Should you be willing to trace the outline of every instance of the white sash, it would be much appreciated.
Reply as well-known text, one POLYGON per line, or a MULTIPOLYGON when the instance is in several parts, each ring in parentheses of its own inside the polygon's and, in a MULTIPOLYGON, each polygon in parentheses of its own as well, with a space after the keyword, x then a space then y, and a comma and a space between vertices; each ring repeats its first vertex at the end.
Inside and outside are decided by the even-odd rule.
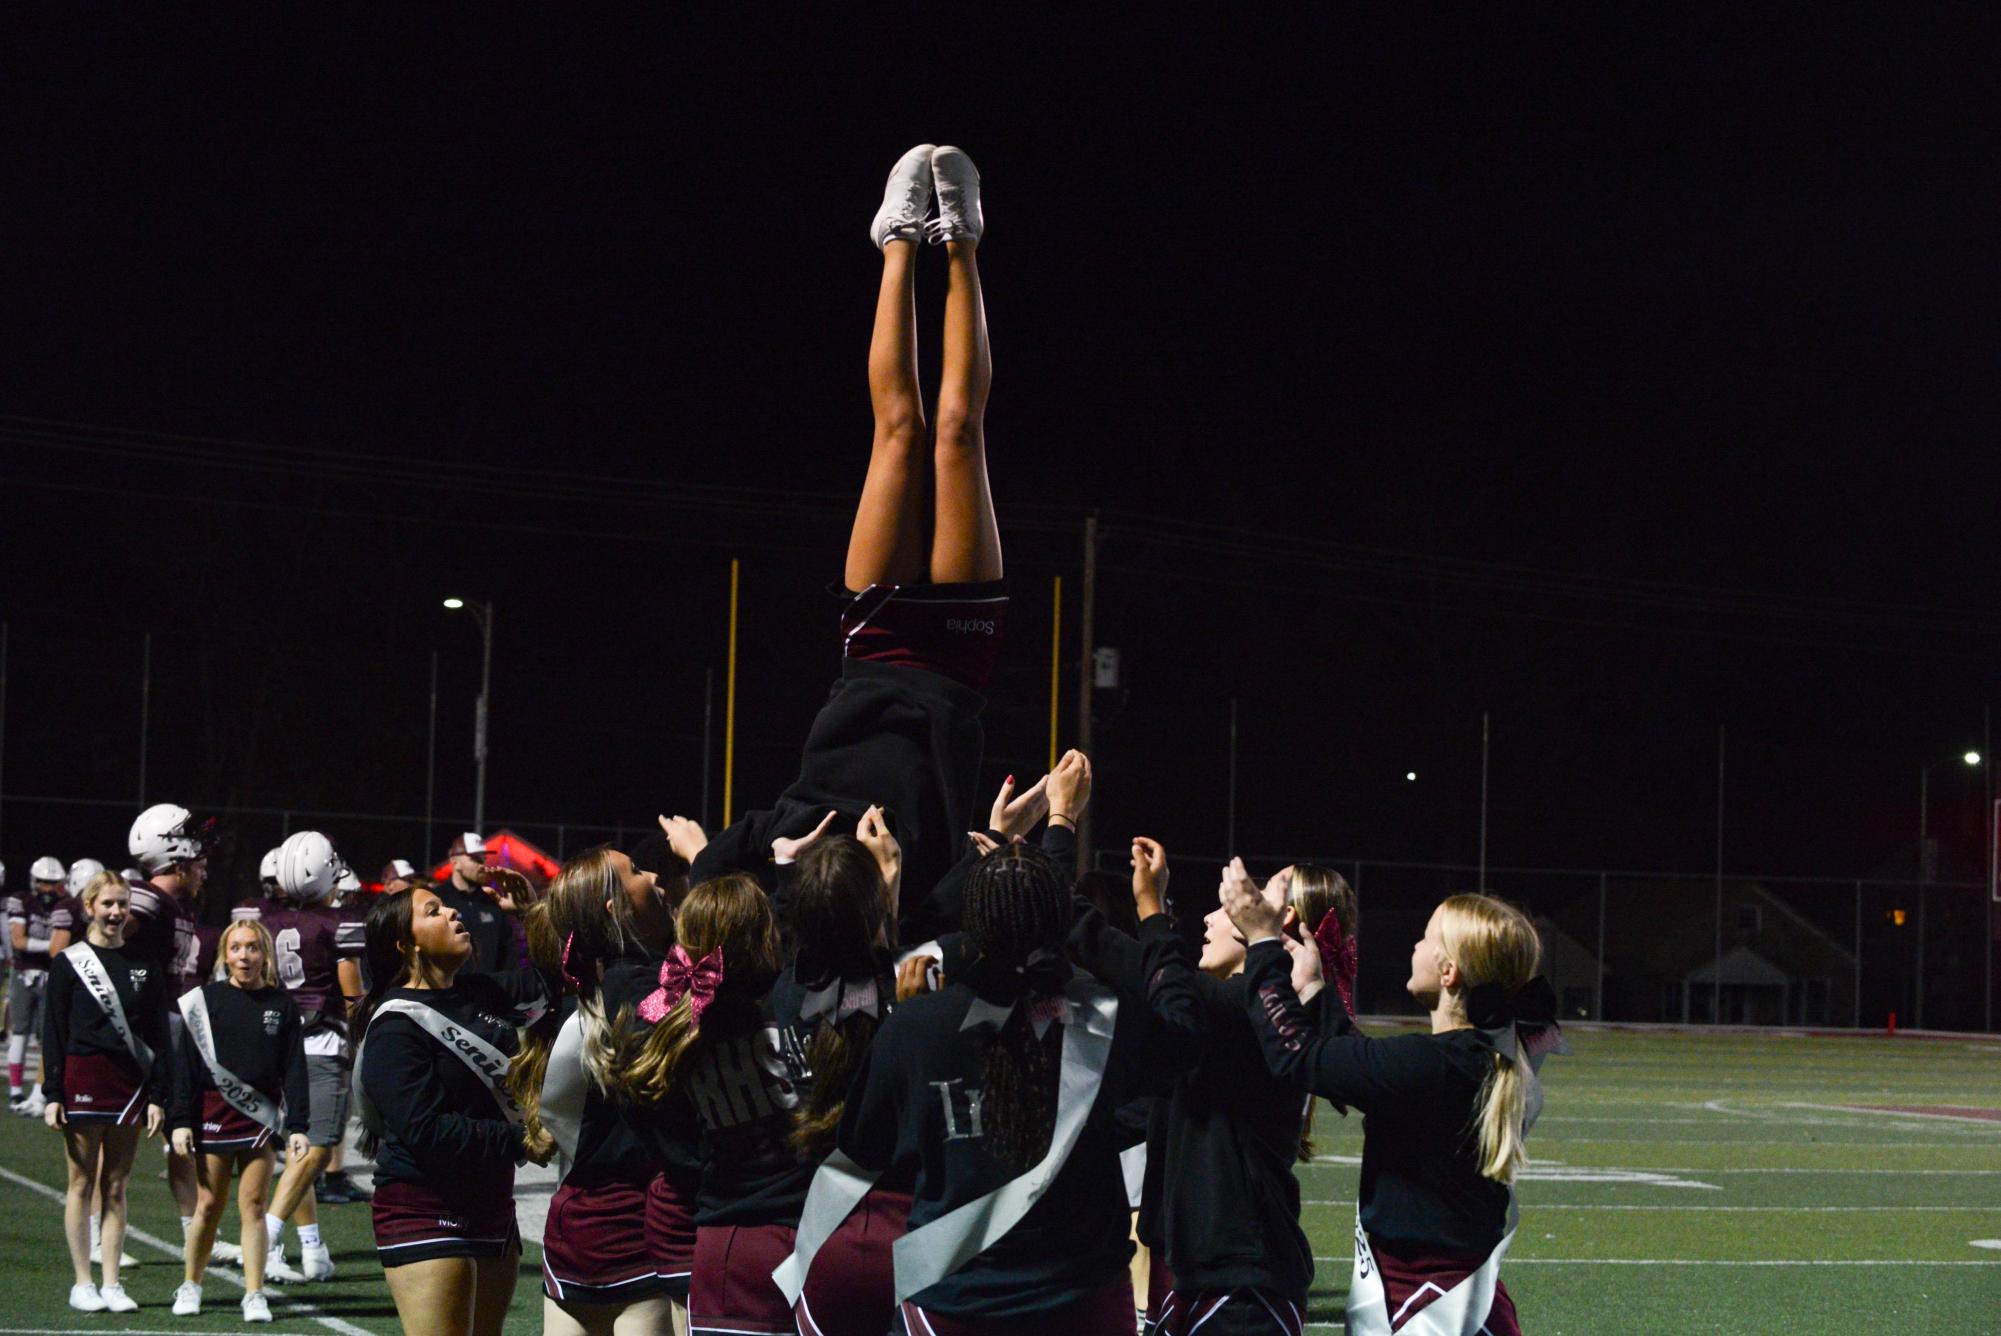
POLYGON ((580 1008, 564 1022, 550 1050, 540 1097, 539 1116, 544 1127, 552 1136, 560 1153, 559 1183, 566 1180, 574 1162, 583 1114, 588 1094, 589 1078, 583 1066, 583 1016, 580 1008))
POLYGON ((1483 1264, 1451 1289, 1424 1306, 1399 1327, 1392 1324, 1399 1315, 1389 1312, 1386 1292, 1368 1238, 1358 1219, 1355 1229, 1355 1259, 1348 1294, 1346 1315, 1348 1336, 1468 1336, 1483 1332, 1497 1291, 1500 1267, 1515 1234, 1516 1210, 1511 1196, 1508 1231, 1483 1264))
MULTIPOLYGON (((525 1114, 505 1086, 511 1058, 465 1026, 454 1021, 427 1004, 401 998, 383 1001, 370 1018, 370 1031, 381 1016, 394 1013, 411 1019, 463 1062, 486 1087, 510 1123, 521 1127, 525 1114)), ((367 1041, 364 1034, 361 1048, 357 1049, 353 1082, 355 1100, 363 1126, 378 1136, 383 1130, 380 1114, 366 1094, 362 1077, 362 1049, 367 1041)))
POLYGON ((187 992, 178 999, 178 1007, 184 1019, 187 1033, 207 1066, 216 1089, 231 1106, 268 1129, 275 1135, 282 1136, 282 1116, 279 1106, 255 1087, 235 1075, 220 1063, 216 1050, 204 990, 198 987, 187 992))
POLYGON ((114 1030, 138 1063, 142 1073, 150 1072, 154 1059, 153 1051, 136 1033, 130 1025, 121 1000, 94 947, 85 940, 72 945, 62 953, 108 1018, 114 1030))
MULTIPOLYGON (((899 1238, 893 1245, 897 1303, 939 1282, 1004 1236, 1034 1206, 1063 1167, 1094 1106, 1110 1056, 1118 1005, 1116 995, 1080 970, 1063 989, 1071 1005, 1063 1037, 1057 1113, 1050 1148, 1043 1160, 1024 1174, 899 1238)), ((773 1272, 773 1280, 792 1303, 796 1303, 815 1255, 879 1178, 836 1150, 817 1171, 803 1209, 793 1255, 773 1272)))

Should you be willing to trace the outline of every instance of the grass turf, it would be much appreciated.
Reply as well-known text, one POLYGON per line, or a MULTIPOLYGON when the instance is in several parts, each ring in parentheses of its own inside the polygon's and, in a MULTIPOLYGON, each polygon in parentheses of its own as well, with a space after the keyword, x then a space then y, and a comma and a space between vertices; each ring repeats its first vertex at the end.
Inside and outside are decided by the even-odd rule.
MULTIPOLYGON (((2001 1041, 1573 1032, 1574 1056, 1550 1059, 1546 1110, 1530 1141, 1535 1164, 1520 1188, 1523 1221, 1503 1273, 1531 1333, 1718 1332, 2001 1331, 2001 1252, 1972 1246, 1975 1239, 2001 1240, 2001 1125, 1852 1110, 1874 1105, 2001 1107, 2001 1041)), ((125 1280, 141 1311, 125 1316, 76 1314, 66 1306, 69 1269, 60 1240, 60 1204, 28 1184, 59 1190, 63 1171, 56 1135, 34 1122, 0 1118, 0 1255, 8 1259, 0 1336, 76 1331, 181 1332, 240 1329, 236 1288, 212 1276, 201 1318, 173 1319, 167 1310, 179 1262, 135 1239, 127 1248, 144 1263, 125 1280)), ((393 1332, 399 1329, 374 1256, 366 1206, 324 1208, 322 1225, 340 1271, 333 1283, 274 1288, 275 1333, 393 1332)), ((1338 1329, 1348 1278, 1361 1126, 1322 1109, 1315 1128, 1321 1162, 1301 1167, 1306 1229, 1320 1257, 1309 1319, 1321 1330, 1338 1329)), ((179 1242, 156 1143, 144 1143, 133 1189, 135 1224, 158 1239, 179 1242)), ((539 1250, 528 1246, 508 1334, 540 1331, 539 1250)))

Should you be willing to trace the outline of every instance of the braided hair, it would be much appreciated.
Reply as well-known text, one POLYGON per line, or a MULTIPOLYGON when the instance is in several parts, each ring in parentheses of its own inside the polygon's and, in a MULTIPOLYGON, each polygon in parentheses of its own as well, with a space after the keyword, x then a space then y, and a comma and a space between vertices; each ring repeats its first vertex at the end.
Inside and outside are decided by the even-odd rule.
MULTIPOLYGON (((968 941, 977 954, 967 980, 984 999, 1004 1005, 1059 990, 1061 976, 1023 973, 1035 957, 1060 954, 1074 917, 1067 878, 1042 850, 1014 843, 984 858, 971 875, 965 895, 963 922, 968 941)), ((1019 1173, 1034 1165, 1046 1154, 1053 1135, 1060 1074, 1062 1028, 1052 1023, 1038 1039, 1025 1006, 1016 1006, 985 1054, 983 1111, 988 1151, 1019 1173)))

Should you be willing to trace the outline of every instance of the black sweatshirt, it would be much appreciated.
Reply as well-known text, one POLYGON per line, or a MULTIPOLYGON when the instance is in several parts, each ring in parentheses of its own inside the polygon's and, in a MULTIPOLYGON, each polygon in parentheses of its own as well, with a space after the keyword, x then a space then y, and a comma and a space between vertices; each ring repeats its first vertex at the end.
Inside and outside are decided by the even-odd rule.
MULTIPOLYGON (((82 983, 66 954, 52 960, 44 1007, 43 1050, 45 1057, 44 1095, 51 1104, 64 1103, 63 1066, 67 1056, 108 1055, 136 1068, 135 1059, 92 994, 82 983)), ((130 947, 108 948, 84 944, 95 953, 122 1004, 130 1030, 151 1049, 155 1059, 149 1071, 142 1073, 148 1103, 166 1105, 171 1080, 168 1044, 166 973, 151 956, 134 953, 130 947)))
POLYGON ((1481 1031, 1471 1029, 1373 1039, 1356 1034, 1316 1034, 1290 984, 1290 957, 1279 943, 1270 940, 1250 947, 1245 973, 1250 995, 1245 1012, 1256 1027, 1271 1072, 1295 1087, 1359 1108, 1365 1115, 1359 1222, 1370 1236, 1408 1249, 1469 1255, 1489 1254, 1505 1234, 1510 1195, 1508 1186, 1481 1175, 1474 1120, 1480 1092, 1493 1065, 1493 1044, 1481 1031))
MULTIPOLYGON (((501 1172, 510 1176, 524 1155, 524 1131, 510 1122, 484 1081, 415 1021, 393 1012, 370 1020, 362 1050, 360 1078, 364 1091, 379 1113, 385 1128, 375 1155, 377 1182, 421 1182, 450 1195, 455 1185, 474 1185, 501 1172)), ((460 974, 449 988, 435 990, 391 989, 382 1000, 407 999, 430 1007, 510 1056, 518 1050, 517 1026, 547 1003, 539 972, 525 969, 485 974, 460 974)))
MULTIPOLYGON (((662 1172, 677 1185, 689 1190, 699 1180, 703 1166, 700 1122, 684 1090, 674 1090, 662 1101, 650 1104, 636 1103, 622 1106, 623 1115, 635 1135, 639 1137, 662 1172)), ((607 1013, 614 1025, 625 1008, 636 1012, 637 1004, 658 987, 659 960, 634 955, 606 964, 602 987, 607 1013)))
MULTIPOLYGON (((1086 1124, 1066 1161, 1037 1203, 998 1242, 940 1282, 911 1297, 925 1309, 957 1316, 1016 1318, 1048 1312, 1094 1292, 1118 1277, 1131 1256, 1115 1109, 1121 1102, 1159 1087, 1173 1072, 1189 1036, 1163 1024, 1141 997, 1118 984, 1140 976, 1139 948, 1130 938, 1100 943, 1098 933, 1121 939, 1093 913, 1071 938, 1076 950, 1112 962, 1120 978, 1103 980, 1120 994, 1110 1058, 1086 1124)), ((867 1170, 915 1166, 914 1201, 908 1225, 913 1231, 1019 1176, 988 1152, 976 1109, 983 1094, 983 1063, 993 1030, 961 1027, 976 996, 969 984, 948 982, 943 990, 914 998, 897 1009, 878 1032, 850 1089, 839 1133, 840 1149, 867 1170)))
POLYGON ((1302 1303, 1313 1274, 1312 1249, 1299 1225, 1300 1191, 1294 1172, 1303 1104, 1296 1087, 1268 1072, 1259 1039, 1247 1013, 1248 985, 1242 975, 1219 981, 1196 971, 1166 914, 1141 923, 1140 940, 1168 942, 1148 989, 1155 1006, 1176 1017, 1192 1010, 1200 1036, 1197 1059, 1159 1103, 1148 1157, 1161 1157, 1157 1202, 1149 1214, 1150 1232, 1158 1234, 1178 1287, 1188 1291, 1227 1290, 1250 1285, 1302 1303))
MULTIPOLYGON (((203 986, 217 1059, 226 1070, 274 1100, 283 1099, 285 1133, 306 1133, 310 1124, 310 1100, 301 1013, 284 986, 245 991, 226 981, 215 981, 203 986)), ((169 1129, 200 1127, 204 1093, 216 1089, 212 1073, 184 1025, 173 1060, 173 1095, 167 1118, 169 1129)))
MULTIPOLYGON (((635 1184, 643 1188, 660 1168, 646 1140, 638 1134, 617 1103, 591 1081, 586 1070, 584 1105, 580 1116, 575 1154, 563 1183, 583 1188, 612 1183, 635 1184)), ((579 1005, 574 997, 565 997, 560 1021, 565 1024, 579 1005)))
POLYGON ((433 890, 447 908, 454 909, 473 940, 474 954, 461 969, 461 975, 475 973, 492 974, 522 967, 514 922, 482 888, 469 893, 461 890, 449 878, 433 890))

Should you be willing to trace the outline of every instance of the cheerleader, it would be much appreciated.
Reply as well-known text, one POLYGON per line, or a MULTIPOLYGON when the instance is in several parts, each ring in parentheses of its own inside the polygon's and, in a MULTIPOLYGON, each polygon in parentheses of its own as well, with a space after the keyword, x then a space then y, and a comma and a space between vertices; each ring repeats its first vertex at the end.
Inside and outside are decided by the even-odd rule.
POLYGON ((547 900, 523 920, 531 957, 564 1004, 527 1029, 510 1078, 531 1130, 545 1127, 557 1145, 561 1177, 550 1203, 543 1240, 544 1336, 592 1336, 685 1330, 685 1311, 673 1291, 685 1296, 687 1265, 678 1266, 679 1284, 670 1288, 644 1229, 650 1185, 661 1169, 649 1142, 609 1094, 613 1018, 607 1014, 606 970, 628 960, 658 964, 671 942, 672 920, 654 874, 637 869, 626 853, 599 847, 568 861, 550 885, 547 900))
MULTIPOLYGON (((1100 1335, 1132 1328, 1131 1242, 1113 1109, 1173 1071, 1187 1032, 1162 1024, 1143 1002, 1068 964, 1065 944, 1085 955, 1093 914, 1078 924, 1067 877, 1042 851, 1012 843, 982 859, 965 888, 965 960, 942 988, 903 1003, 880 1028, 848 1090, 834 1154, 820 1173, 800 1227, 796 1268, 809 1271, 815 1250, 871 1183, 894 1169, 914 1175, 908 1233, 894 1247, 894 1285, 905 1329, 914 1336, 1100 1335)), ((1129 966, 1119 972, 1145 979, 1149 967, 1129 966)))
POLYGON ((692 862, 695 883, 736 869, 755 872, 771 884, 768 850, 775 839, 805 836, 831 807, 853 822, 869 802, 889 813, 914 895, 902 905, 902 939, 920 942, 958 925, 939 919, 927 897, 955 859, 972 811, 983 739, 980 717, 1007 616, 1001 543, 987 475, 983 424, 992 371, 976 250, 983 232, 979 174, 963 150, 924 144, 909 150, 895 165, 869 235, 884 257, 867 365, 875 434, 845 560, 841 635, 845 662, 805 741, 799 774, 771 808, 748 813, 703 848, 698 828, 677 818, 671 825, 677 852, 692 862), (944 244, 948 271, 940 379, 933 419, 927 423, 916 360, 915 273, 919 243, 944 244))
POLYGON ((539 976, 533 969, 458 976, 473 954, 472 938, 453 912, 430 890, 418 889, 377 898, 366 924, 366 960, 372 985, 356 1017, 355 1031, 362 1035, 355 1082, 363 1132, 361 1146, 376 1162, 373 1222, 377 1248, 404 1331, 411 1336, 498 1336, 512 1297, 521 1249, 512 1193, 515 1166, 525 1160, 547 1164, 555 1149, 547 1135, 529 1136, 506 1080, 520 1025, 533 1023, 547 1003, 539 976))
POLYGON ((265 1221, 280 1132, 286 1135, 289 1158, 307 1154, 310 1102, 308 1071, 299 1009, 277 978, 270 932, 256 919, 232 922, 220 939, 222 978, 185 993, 176 1004, 184 1021, 174 1059, 174 1099, 169 1121, 175 1152, 199 1159, 201 1178, 195 1218, 185 1244, 184 1279, 173 1299, 175 1316, 194 1316, 201 1311, 202 1281, 225 1205, 232 1172, 237 1174, 245 1294, 240 1304, 245 1322, 272 1321, 264 1289, 267 1240, 265 1221))
POLYGON ((127 1215, 126 1189, 142 1121, 148 1135, 158 1135, 163 1122, 167 1075, 166 974, 152 958, 132 956, 123 939, 130 919, 130 888, 117 873, 100 873, 85 886, 82 897, 87 936, 53 959, 50 971, 43 1028, 45 1123, 62 1131, 69 1170, 64 1229, 76 1278, 68 1302, 76 1310, 130 1312, 138 1307, 120 1284, 119 1273, 127 1215), (89 1211, 94 1189, 102 1201, 102 1286, 91 1284, 89 1211))
POLYGON ((1378 1039, 1317 1029, 1301 1006, 1290 976, 1317 976, 1320 953, 1281 937, 1281 911, 1250 884, 1239 862, 1232 862, 1221 889, 1222 904, 1248 942, 1246 1012, 1258 1032, 1271 1073, 1297 1086, 1362 1109, 1365 1119, 1355 1265, 1346 1308, 1348 1331, 1363 1336, 1405 1331, 1433 1336, 1519 1336, 1520 1324, 1498 1270, 1513 1238, 1517 1214, 1512 1185, 1525 1160, 1524 1137, 1540 1099, 1534 1066, 1562 1042, 1554 1024, 1554 995, 1539 974, 1540 943, 1526 916, 1502 901, 1483 895, 1455 895, 1438 906, 1413 950, 1408 990, 1431 1010, 1431 1033, 1378 1039))

